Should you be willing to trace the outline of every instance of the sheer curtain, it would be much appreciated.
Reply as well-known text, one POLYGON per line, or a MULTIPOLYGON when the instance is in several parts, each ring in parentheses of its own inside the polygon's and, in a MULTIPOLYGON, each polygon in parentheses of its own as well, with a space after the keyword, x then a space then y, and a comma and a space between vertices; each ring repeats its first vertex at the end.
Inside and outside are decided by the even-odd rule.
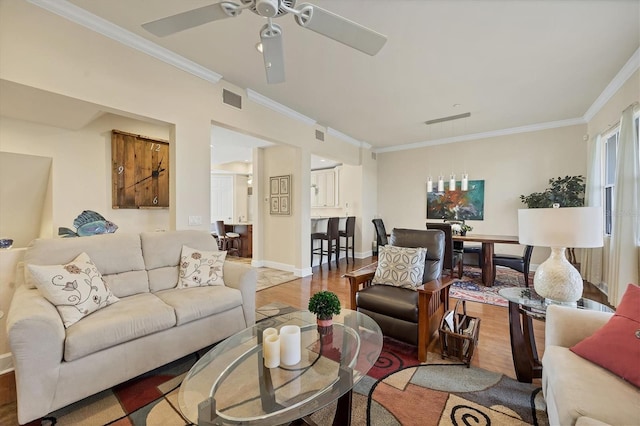
MULTIPOLYGON (((594 139, 590 140, 588 146, 588 167, 585 184, 585 206, 598 207, 602 207, 602 139, 600 134, 594 139)), ((598 286, 603 280, 603 257, 604 249, 600 246, 599 248, 583 249, 581 251, 580 271, 583 278, 587 281, 598 286)))
POLYGON ((619 141, 618 141, 616 173, 613 199, 612 218, 612 224, 607 281, 609 292, 608 298, 610 303, 616 307, 628 283, 638 283, 639 272, 640 238, 640 150, 634 127, 633 113, 637 103, 626 108, 622 114, 619 141))

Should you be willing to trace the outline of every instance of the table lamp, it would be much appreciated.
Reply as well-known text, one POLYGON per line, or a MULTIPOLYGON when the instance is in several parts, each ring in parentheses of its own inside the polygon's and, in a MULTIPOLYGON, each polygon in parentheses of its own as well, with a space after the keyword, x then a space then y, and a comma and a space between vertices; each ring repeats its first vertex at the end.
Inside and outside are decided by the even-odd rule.
POLYGON ((556 302, 574 304, 582 297, 583 281, 579 272, 567 259, 565 255, 565 249, 569 247, 582 248, 603 247, 603 215, 601 207, 575 207, 557 208, 554 204, 554 208, 543 208, 519 209, 518 214, 519 240, 520 244, 536 246, 551 247, 551 256, 537 268, 534 277, 534 288, 537 294, 545 298, 550 303, 556 302))

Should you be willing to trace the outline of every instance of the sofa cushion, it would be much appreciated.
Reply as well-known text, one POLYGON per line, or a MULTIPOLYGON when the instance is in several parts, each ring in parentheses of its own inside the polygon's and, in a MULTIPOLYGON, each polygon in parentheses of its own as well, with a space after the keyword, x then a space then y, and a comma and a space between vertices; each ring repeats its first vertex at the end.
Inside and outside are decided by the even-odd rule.
POLYGON ((425 262, 425 258, 427 250, 423 248, 414 248, 398 247, 387 245, 379 248, 378 259, 378 263, 375 274, 373 278, 374 283, 414 289, 422 284, 425 262))
POLYGON ((34 265, 28 264, 27 268, 35 279, 37 288, 49 302, 56 306, 66 329, 84 317, 119 300, 112 292, 103 279, 99 271, 86 253, 82 253, 69 263, 61 265, 34 265))
POLYGON ((553 398, 547 404, 557 408, 558 424, 566 425, 575 424, 577 418, 584 416, 591 417, 612 425, 625 425, 637 423, 640 413, 640 390, 609 371, 596 365, 571 352, 569 348, 558 346, 549 346, 545 348, 543 360, 543 382, 546 381, 545 398, 553 398))
MULTIPOLYGON (((61 238, 37 239, 33 241, 25 252, 24 259, 24 264, 47 265, 66 264, 83 252, 87 253, 102 275, 107 275, 121 273, 129 271, 145 271, 145 266, 142 254, 140 236, 136 234, 122 233, 116 233, 74 238, 61 238)), ((31 288, 35 288, 35 282, 25 267, 25 284, 31 288)))
POLYGON ((213 285, 224 285, 223 272, 224 261, 227 253, 226 251, 207 251, 194 249, 185 245, 182 249, 180 265, 179 278, 177 288, 183 288, 213 285))
POLYGON ((583 340, 570 348, 576 354, 614 373, 638 387, 640 386, 640 287, 629 284, 615 313, 608 322, 591 336, 583 340))
MULTIPOLYGON (((154 333, 173 327, 177 323, 173 308, 167 305, 154 295, 150 293, 143 293, 121 299, 119 303, 114 304, 91 315, 67 329, 66 334, 64 353, 64 361, 71 361, 101 350, 154 333)), ((117 368, 118 360, 114 360, 114 368, 117 368)))
POLYGON ((138 270, 134 271, 131 271, 114 274, 104 275, 103 273, 103 278, 114 294, 118 297, 126 297, 136 294, 149 292, 149 281, 147 272, 144 270, 138 270))
POLYGON ((229 310, 242 305, 242 296, 239 290, 223 286, 208 286, 204 287, 195 287, 183 289, 171 289, 162 291, 155 293, 162 301, 174 309, 178 326, 193 321, 215 314, 229 310))
POLYGON ((206 231, 180 230, 181 231, 163 232, 145 232, 140 234, 144 262, 149 275, 149 285, 152 292, 173 288, 178 284, 178 267, 180 260, 183 244, 195 249, 209 251, 213 251, 217 250, 217 244, 214 238, 206 231), (152 273, 158 269, 168 270, 165 268, 171 268, 176 271, 171 274, 172 281, 163 273, 152 273))

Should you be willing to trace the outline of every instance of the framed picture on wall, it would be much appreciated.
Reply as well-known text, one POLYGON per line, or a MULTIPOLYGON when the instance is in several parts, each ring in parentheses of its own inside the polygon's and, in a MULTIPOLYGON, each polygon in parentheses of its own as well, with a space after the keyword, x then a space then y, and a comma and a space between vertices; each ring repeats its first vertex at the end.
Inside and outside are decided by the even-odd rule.
POLYGON ((427 193, 427 219, 445 219, 468 220, 484 220, 484 180, 470 180, 468 186, 468 191, 462 191, 460 187, 460 181, 456 182, 456 191, 432 192, 427 193))
POLYGON ((291 213, 290 207, 291 203, 291 195, 290 191, 291 179, 291 175, 285 175, 281 176, 270 177, 270 215, 290 215, 291 213))
POLYGON ((270 214, 280 214, 280 210, 279 197, 275 196, 273 196, 271 197, 270 208, 270 214))

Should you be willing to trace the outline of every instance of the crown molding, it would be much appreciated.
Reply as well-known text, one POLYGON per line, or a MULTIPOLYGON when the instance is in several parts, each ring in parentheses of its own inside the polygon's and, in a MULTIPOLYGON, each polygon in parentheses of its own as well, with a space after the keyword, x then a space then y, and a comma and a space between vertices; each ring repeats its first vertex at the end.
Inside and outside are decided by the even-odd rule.
POLYGON ((148 40, 85 10, 65 0, 28 0, 28 2, 85 27, 132 48, 147 54, 173 66, 212 83, 217 83, 222 79, 221 75, 148 40))
POLYGON ((316 124, 316 120, 302 114, 294 110, 252 90, 247 88, 246 91, 248 98, 252 101, 265 107, 308 125, 312 126, 316 124))
POLYGON ((602 108, 609 100, 640 67, 640 48, 638 48, 630 58, 612 80, 585 113, 583 117, 588 123, 602 108))
POLYGON ((337 130, 331 127, 327 127, 327 132, 328 134, 341 140, 348 143, 360 148, 361 147, 369 149, 373 146, 365 142, 360 141, 337 130))
POLYGON ((505 129, 446 138, 439 139, 420 142, 384 148, 376 149, 373 152, 381 153, 406 150, 445 144, 454 143, 471 140, 486 139, 486 138, 525 133, 563 127, 586 124, 586 120, 582 117, 563 120, 529 125, 505 129))

